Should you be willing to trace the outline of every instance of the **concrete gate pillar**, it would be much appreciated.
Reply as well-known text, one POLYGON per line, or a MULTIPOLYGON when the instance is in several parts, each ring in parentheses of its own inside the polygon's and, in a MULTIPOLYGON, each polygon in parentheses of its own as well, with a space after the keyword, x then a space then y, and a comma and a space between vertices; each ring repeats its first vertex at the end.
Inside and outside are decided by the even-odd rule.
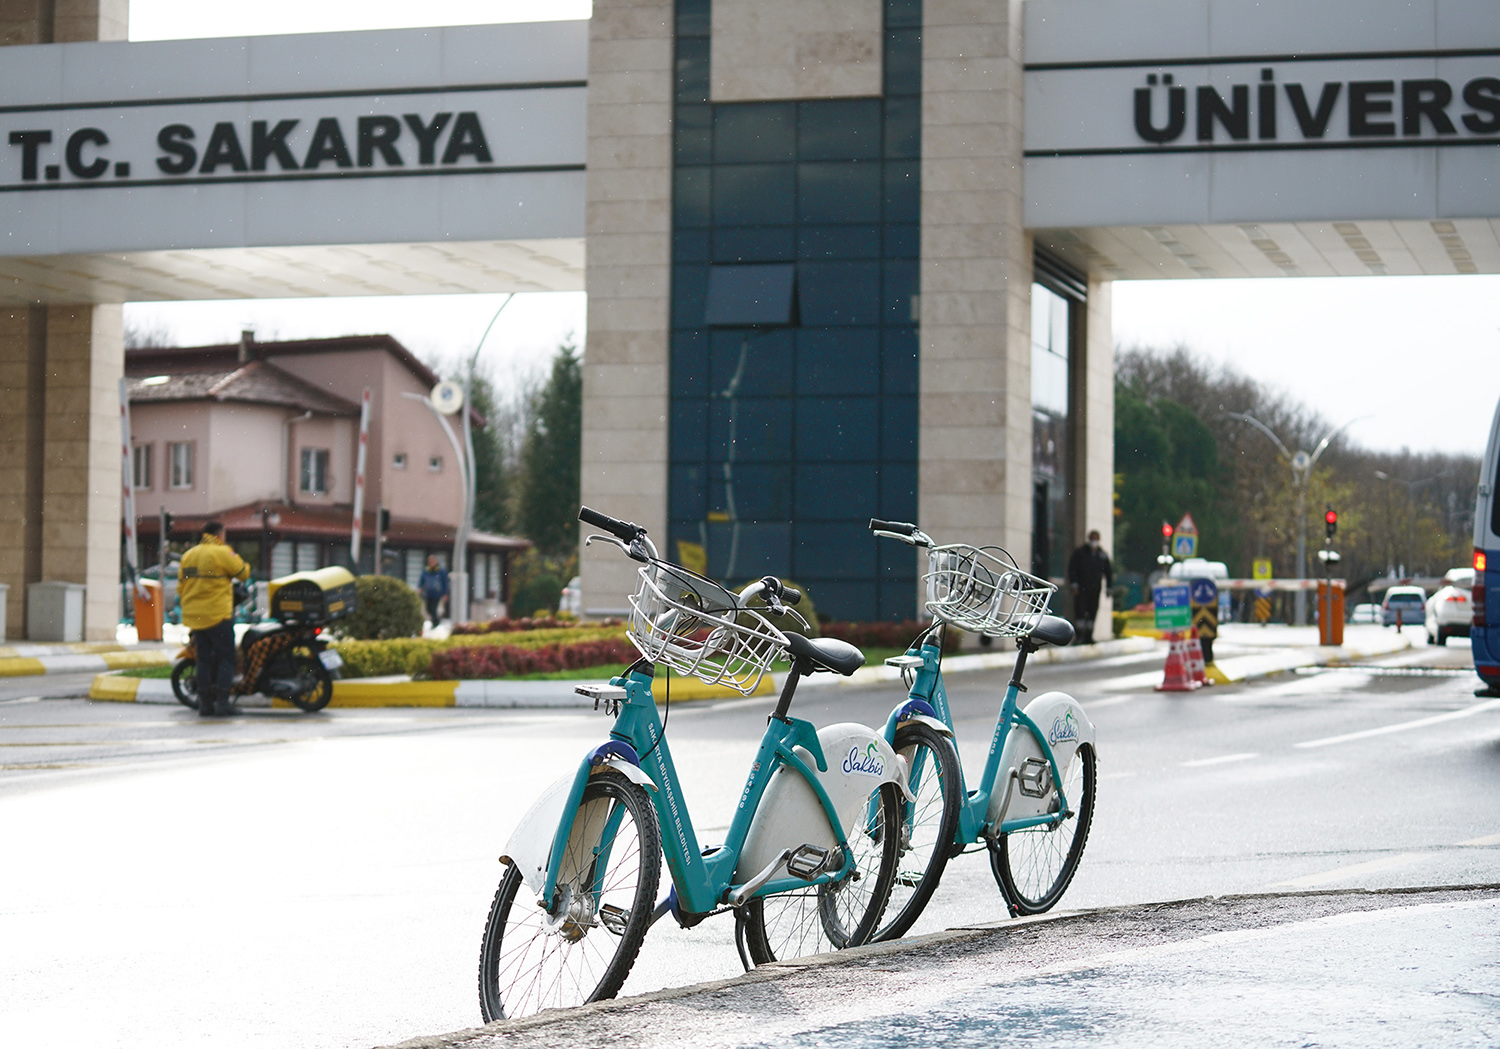
MULTIPOLYGON (((87 587, 84 627, 88 639, 113 639, 119 614, 120 470, 118 383, 124 365, 121 305, 33 303, 0 307, 0 457, 0 583, 8 584, 6 634, 19 638, 25 630, 25 585, 42 579, 84 583, 87 587)), ((128 0, 0 0, 0 45, 25 45, 127 38, 128 0)))

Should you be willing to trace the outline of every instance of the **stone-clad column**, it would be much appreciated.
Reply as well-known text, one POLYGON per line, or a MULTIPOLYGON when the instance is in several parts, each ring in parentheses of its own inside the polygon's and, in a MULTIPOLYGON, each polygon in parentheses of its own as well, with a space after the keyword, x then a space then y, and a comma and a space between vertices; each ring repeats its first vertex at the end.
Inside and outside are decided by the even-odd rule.
POLYGON ((1021 0, 924 0, 921 281, 920 524, 938 540, 1002 545, 1026 568, 1030 563, 1032 440, 1029 328, 1032 241, 1023 226, 1021 0))
MULTIPOLYGON (((113 640, 120 609, 120 472, 118 382, 124 364, 121 305, 65 305, 34 303, 0 307, 0 408, 0 581, 9 585, 6 631, 9 637, 25 636, 25 585, 44 579, 86 583, 85 637, 113 640)), ((129 0, 0 0, 0 46, 126 39, 129 0)))
MULTIPOLYGON (((1083 446, 1074 460, 1082 474, 1074 481, 1075 503, 1082 511, 1075 515, 1075 542, 1082 542, 1089 530, 1096 529, 1101 533, 1101 548, 1113 556, 1114 482, 1114 372, 1111 309, 1111 282, 1090 279, 1088 283, 1082 367, 1075 374, 1081 375, 1083 385, 1076 399, 1082 417, 1074 421, 1072 432, 1083 446)), ((1112 600, 1107 591, 1102 594, 1094 631, 1096 640, 1110 639, 1112 600)))
MULTIPOLYGON (((582 502, 610 515, 644 525, 667 557, 667 442, 674 4, 669 0, 595 0, 590 27, 586 227, 587 247, 588 328, 583 373, 582 502)), ((634 585, 634 565, 614 549, 594 546, 580 555, 584 611, 622 610, 634 585)))

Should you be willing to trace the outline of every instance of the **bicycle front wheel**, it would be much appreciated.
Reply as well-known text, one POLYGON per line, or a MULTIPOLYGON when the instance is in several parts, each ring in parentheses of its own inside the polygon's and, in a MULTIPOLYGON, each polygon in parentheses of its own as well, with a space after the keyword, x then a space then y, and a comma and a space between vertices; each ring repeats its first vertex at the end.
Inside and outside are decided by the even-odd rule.
POLYGON ((870 795, 875 804, 861 806, 861 816, 848 831, 848 845, 854 853, 854 870, 847 879, 759 898, 745 905, 746 944, 753 962, 757 965, 869 943, 889 899, 899 856, 902 796, 894 784, 885 783, 870 795))
POLYGON ((990 855, 992 871, 1006 899, 1022 914, 1038 914, 1049 910, 1061 897, 1072 880, 1087 840, 1095 797, 1096 763, 1093 748, 1083 743, 1065 772, 1064 793, 1074 807, 1072 816, 1055 825, 1035 827, 1003 834, 991 844, 990 855))
POLYGON ((909 787, 916 796, 915 802, 900 801, 900 848, 897 872, 881 926, 872 939, 879 942, 904 936, 922 912, 937 887, 953 849, 962 801, 958 757, 951 740, 921 722, 911 721, 897 731, 893 747, 907 762, 909 787))
POLYGON ((656 815, 643 789, 611 769, 591 775, 575 818, 575 829, 561 863, 555 902, 551 912, 540 907, 514 864, 505 873, 492 904, 481 945, 479 996, 484 1021, 523 1017, 545 1009, 570 1007, 615 996, 631 969, 651 921, 660 872, 660 838, 656 815))

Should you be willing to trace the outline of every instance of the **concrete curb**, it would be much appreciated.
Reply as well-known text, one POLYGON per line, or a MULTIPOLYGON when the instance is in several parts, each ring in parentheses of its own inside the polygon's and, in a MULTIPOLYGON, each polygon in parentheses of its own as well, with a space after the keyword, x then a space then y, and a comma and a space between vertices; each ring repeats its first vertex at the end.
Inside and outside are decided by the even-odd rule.
POLYGON ((120 644, 98 648, 92 651, 59 651, 60 648, 86 648, 86 646, 12 646, 0 652, 18 652, 28 649, 41 649, 46 654, 20 654, 12 656, 0 656, 0 677, 30 676, 49 674, 115 670, 146 666, 166 665, 172 662, 173 649, 163 648, 125 650, 120 644))
POLYGON ((1412 640, 1400 634, 1378 640, 1340 646, 1315 646, 1306 648, 1282 649, 1260 654, 1232 657, 1218 662, 1208 670, 1216 683, 1227 684, 1265 677, 1305 667, 1335 665, 1388 655, 1414 647, 1412 640))
MULTIPOLYGON (((1029 666, 1093 661, 1102 659, 1151 651, 1158 644, 1154 639, 1127 637, 1086 645, 1061 648, 1044 648, 1032 655, 1028 661, 1029 666)), ((966 655, 945 656, 942 663, 944 677, 967 672, 998 669, 1009 670, 1016 660, 1015 649, 1008 646, 997 651, 966 655)), ((847 678, 826 674, 806 678, 798 688, 814 686, 836 686, 851 687, 900 680, 902 671, 893 667, 879 665, 863 667, 847 678)), ((778 689, 785 678, 784 672, 775 675, 778 689)))

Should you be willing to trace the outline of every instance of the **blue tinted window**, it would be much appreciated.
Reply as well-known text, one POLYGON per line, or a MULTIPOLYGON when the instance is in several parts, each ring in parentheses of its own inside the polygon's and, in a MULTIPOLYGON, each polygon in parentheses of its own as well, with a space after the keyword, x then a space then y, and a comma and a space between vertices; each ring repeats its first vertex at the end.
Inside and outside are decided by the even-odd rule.
POLYGON ((737 394, 741 396, 790 396, 793 392, 793 335, 791 330, 720 329, 713 332, 709 379, 712 393, 717 396, 726 395, 738 376, 737 394))
POLYGON ((880 99, 852 99, 851 100, 800 102, 797 150, 799 160, 848 160, 862 158, 878 158, 882 151, 882 104, 880 99))
POLYGON ((910 324, 916 321, 912 308, 912 296, 917 292, 918 266, 916 260, 886 261, 884 268, 884 321, 889 324, 910 324))
POLYGON ((918 258, 920 254, 920 240, 919 227, 914 224, 891 224, 884 227, 884 256, 888 258, 918 258))
POLYGON ((806 326, 874 325, 880 321, 880 264, 876 262, 805 262, 798 265, 799 321, 806 326))
POLYGON ((706 164, 712 161, 712 108, 707 105, 678 105, 675 110, 674 148, 675 162, 679 165, 706 164))
POLYGON ((794 217, 795 170, 793 165, 748 164, 744 165, 722 165, 715 168, 712 195, 712 216, 715 223, 721 225, 773 225, 790 224, 794 217))
POLYGON ((794 570, 799 581, 808 582, 811 595, 821 613, 825 609, 823 591, 814 589, 809 581, 875 577, 875 541, 866 530, 867 521, 851 520, 841 522, 809 523, 798 527, 793 550, 794 570))
POLYGON ((795 160, 797 129, 795 103, 752 103, 748 104, 722 104, 714 107, 714 160, 718 163, 776 162, 795 160))
POLYGON ((829 226, 804 226, 798 229, 798 254, 800 258, 811 259, 865 258, 879 258, 881 254, 881 230, 879 226, 857 225, 833 225, 829 226))
MULTIPOLYGON (((743 521, 789 521, 792 517, 793 468, 785 463, 768 464, 745 462, 736 462, 731 465, 730 473, 734 487, 734 503, 738 518, 743 521)), ((712 467, 716 493, 728 488, 729 480, 725 478, 722 463, 712 467)), ((720 502, 727 508, 727 496, 720 498, 720 502)))
MULTIPOLYGON (((710 15, 711 11, 710 0, 676 0, 676 33, 678 37, 691 36, 709 36, 711 31, 710 15)), ((901 0, 909 5, 914 0, 901 0)), ((887 0, 888 9, 894 0, 887 0)), ((891 16, 887 13, 888 24, 891 16)))
POLYGON ((882 388, 884 393, 915 394, 919 389, 919 374, 917 329, 911 327, 903 328, 888 327, 883 331, 882 388))
MULTIPOLYGON (((902 27, 920 27, 922 23, 923 0, 884 0, 885 25, 888 29, 902 27)), ((679 0, 679 12, 682 5, 687 0, 679 0)), ((706 0, 695 0, 695 2, 706 2, 706 0)))
POLYGON ((884 156, 890 159, 920 159, 921 129, 921 100, 919 96, 888 98, 885 103, 884 156))
POLYGON ((712 463, 721 463, 729 457, 731 427, 734 433, 734 457, 737 462, 771 462, 791 460, 793 404, 786 398, 754 398, 740 397, 732 399, 717 398, 710 405, 710 439, 708 460, 712 463))
POLYGON ((712 326, 739 326, 769 324, 783 325, 791 322, 793 312, 795 267, 788 263, 775 264, 717 265, 710 267, 704 322, 712 326))
POLYGON ((737 588, 752 579, 768 574, 788 577, 791 563, 791 526, 786 523, 726 523, 715 522, 708 525, 710 575, 723 579, 737 588))
POLYGON ((885 165, 885 204, 884 217, 887 222, 915 223, 919 221, 920 213, 919 191, 920 187, 920 163, 915 161, 887 161, 885 165))
MULTIPOLYGON (((927 572, 928 556, 926 551, 918 551, 899 542, 871 536, 877 542, 878 571, 882 579, 901 580, 914 580, 920 572, 927 572)), ((885 517, 889 520, 906 520, 915 523, 913 517, 885 517)))
POLYGON ((709 372, 708 337, 705 331, 678 330, 673 332, 670 339, 672 392, 674 396, 703 397, 709 394, 709 372))
POLYGON ((672 465, 670 472, 670 494, 669 505, 670 517, 675 520, 702 520, 707 514, 707 487, 705 469, 700 465, 672 465))
POLYGON ((715 261, 728 263, 751 262, 789 261, 794 258, 794 228, 787 226, 738 227, 720 228, 713 230, 713 254, 715 261))
POLYGON ((798 221, 804 223, 878 223, 881 216, 881 163, 856 161, 807 163, 798 165, 798 221))
POLYGON ((708 267, 701 265, 677 265, 673 267, 672 322, 674 327, 697 328, 703 324, 708 280, 708 267))
POLYGON ((880 620, 902 622, 916 619, 916 588, 914 582, 891 582, 881 581, 879 585, 879 601, 878 616, 880 620))
POLYGON ((797 334, 797 368, 799 393, 815 395, 841 395, 878 394, 880 379, 880 330, 876 328, 835 328, 831 329, 802 329, 797 334))
POLYGON ((705 459, 707 452, 707 435, 708 403, 705 399, 677 397, 672 399, 669 435, 670 458, 673 462, 686 463, 699 463, 705 459))
POLYGON ((878 400, 873 397, 818 398, 801 396, 797 399, 796 428, 798 459, 804 463, 842 461, 873 461, 878 458, 878 400))
POLYGON ((845 520, 855 517, 867 518, 879 515, 878 468, 874 462, 843 464, 801 464, 796 469, 795 521, 823 520, 845 520))
POLYGON ((673 262, 705 262, 709 260, 709 247, 710 235, 706 229, 677 230, 673 236, 673 262))
POLYGON ((904 28, 886 31, 884 61, 884 90, 886 95, 919 95, 921 91, 921 28, 904 28))
POLYGON ((700 37, 696 38, 679 38, 676 44, 676 88, 675 95, 676 101, 684 103, 707 103, 709 93, 709 39, 700 37))
POLYGON ((883 464, 881 483, 881 518, 916 522, 918 518, 917 490, 918 476, 918 463, 888 463, 883 464))
POLYGON ((709 226, 710 214, 710 188, 711 182, 710 169, 706 167, 680 167, 675 171, 673 201, 674 227, 679 229, 709 226))
POLYGON ((917 460, 918 401, 916 397, 887 396, 883 401, 881 424, 881 458, 885 463, 917 460))

